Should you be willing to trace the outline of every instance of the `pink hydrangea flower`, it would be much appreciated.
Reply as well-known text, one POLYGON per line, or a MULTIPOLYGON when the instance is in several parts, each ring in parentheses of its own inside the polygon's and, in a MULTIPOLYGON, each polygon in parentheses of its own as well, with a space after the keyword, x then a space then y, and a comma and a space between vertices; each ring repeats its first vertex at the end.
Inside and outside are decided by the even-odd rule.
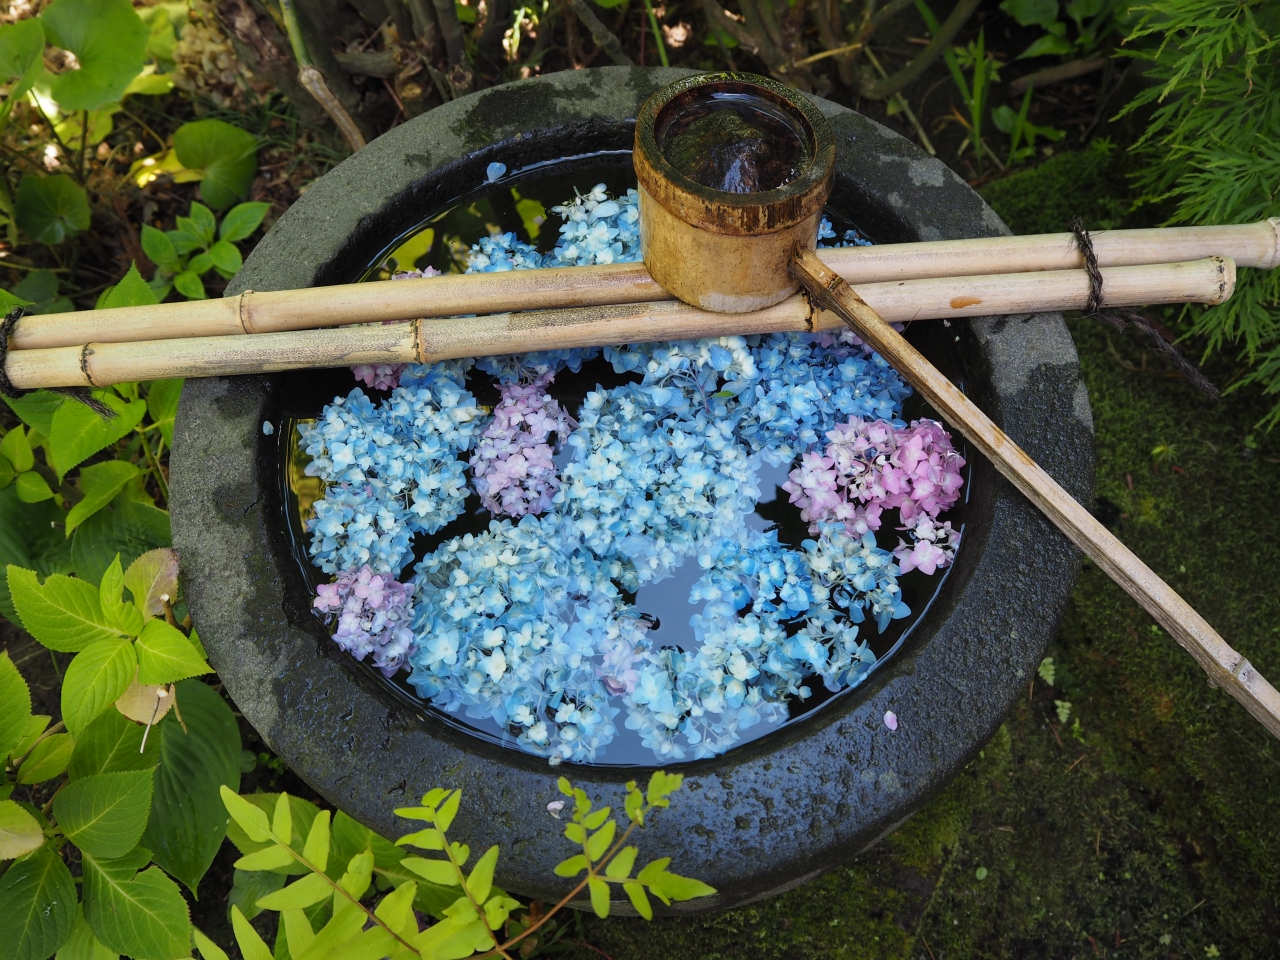
MULTIPOLYGON (((360 364, 352 367, 351 369, 356 378, 374 390, 389 390, 398 386, 400 377, 409 364, 360 364)), ((440 271, 428 265, 425 269, 393 273, 392 280, 440 276, 440 271)))
POLYGON ((576 427, 576 421, 544 389, 554 380, 554 373, 548 370, 529 383, 507 382, 500 386, 500 401, 494 408, 492 421, 484 432, 470 460, 475 486, 484 507, 494 514, 515 517, 541 513, 549 508, 560 483, 553 457, 552 434, 559 442, 576 427))
POLYGON ((948 523, 936 524, 936 518, 958 501, 964 483, 960 470, 966 463, 953 447, 946 431, 934 420, 919 420, 900 430, 887 421, 852 418, 827 433, 829 442, 823 453, 807 452, 782 486, 816 535, 820 521, 842 521, 852 536, 879 530, 885 510, 898 509, 903 530, 910 531, 911 543, 900 542, 895 554, 903 573, 916 568, 929 575, 949 564, 959 544, 959 533, 948 523))
POLYGON ((388 676, 393 675, 403 663, 414 637, 411 629, 413 585, 398 583, 386 575, 375 574, 366 564, 357 571, 343 571, 334 583, 318 585, 313 607, 328 622, 338 621, 333 637, 336 643, 359 660, 371 655, 373 664, 388 676))

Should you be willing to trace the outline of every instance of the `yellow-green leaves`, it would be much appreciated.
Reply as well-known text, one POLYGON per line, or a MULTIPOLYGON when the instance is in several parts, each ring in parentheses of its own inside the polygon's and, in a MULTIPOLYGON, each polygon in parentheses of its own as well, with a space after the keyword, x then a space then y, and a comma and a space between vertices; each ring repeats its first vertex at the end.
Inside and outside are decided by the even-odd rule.
POLYGON ((132 595, 134 604, 144 617, 155 617, 163 614, 163 598, 167 597, 171 599, 177 595, 178 560, 176 552, 171 548, 159 548, 142 554, 129 566, 124 575, 124 584, 132 595))
POLYGON ((89 457, 132 432, 145 414, 146 404, 144 400, 125 401, 113 392, 101 390, 94 392, 94 396, 113 410, 116 416, 107 421, 82 403, 64 402, 57 408, 52 417, 49 448, 60 479, 89 457))
POLYGON ((307 836, 303 852, 303 857, 318 870, 322 872, 327 869, 330 844, 330 811, 321 811, 314 820, 307 836))
POLYGON ((278 910, 301 909, 309 907, 331 896, 333 892, 332 884, 323 874, 309 873, 280 890, 259 899, 257 904, 261 909, 278 910))
POLYGON ((467 887, 471 894, 477 902, 483 903, 488 899, 492 886, 493 877, 499 855, 499 847, 495 845, 489 848, 481 857, 467 880, 467 887))
POLYGON ((186 636, 163 620, 153 619, 148 621, 136 641, 137 656, 139 665, 138 680, 144 684, 164 684, 199 675, 214 672, 186 636))
POLYGON ((12 662, 6 650, 0 654, 0 761, 9 756, 24 738, 32 713, 29 687, 12 662))
POLYGON ((190 922, 187 906, 175 882, 156 867, 137 872, 149 859, 149 852, 139 848, 119 858, 100 858, 83 851, 84 903, 85 916, 98 939, 112 950, 140 960, 175 960, 190 955, 190 922))
POLYGON ((591 879, 588 884, 590 899, 593 910, 599 918, 605 918, 609 915, 610 903, 609 885, 600 879, 591 879))
POLYGON ((106 621, 101 608, 98 591, 88 582, 59 574, 50 575, 42 586, 35 572, 10 565, 7 569, 7 579, 13 602, 24 627, 41 643, 50 649, 61 652, 78 652, 98 640, 119 638, 120 632, 106 621))
POLYGON ((44 737, 34 744, 18 771, 17 782, 21 784, 32 784, 45 782, 61 775, 66 769, 74 747, 74 740, 70 734, 60 733, 44 737))
POLYGON ((273 960, 273 956, 271 951, 237 906, 232 906, 231 910, 233 929, 236 939, 245 960, 273 960))
POLYGON ((43 830, 34 817, 13 800, 0 800, 0 861, 8 860, 28 854, 40 847, 44 840, 43 830))
POLYGON ((111 460, 85 467, 79 473, 79 488, 84 498, 76 503, 67 514, 65 534, 69 537, 78 525, 106 506, 127 483, 139 475, 141 471, 131 462, 119 460, 111 460))
POLYGON ((153 786, 151 770, 99 774, 74 781, 58 793, 54 801, 54 813, 66 836, 84 852, 100 858, 111 859, 125 856, 137 845, 146 827, 150 812, 153 786))
POLYGON ((251 840, 258 843, 268 842, 271 838, 271 829, 267 815, 263 810, 241 797, 225 785, 220 791, 224 803, 231 817, 251 840))

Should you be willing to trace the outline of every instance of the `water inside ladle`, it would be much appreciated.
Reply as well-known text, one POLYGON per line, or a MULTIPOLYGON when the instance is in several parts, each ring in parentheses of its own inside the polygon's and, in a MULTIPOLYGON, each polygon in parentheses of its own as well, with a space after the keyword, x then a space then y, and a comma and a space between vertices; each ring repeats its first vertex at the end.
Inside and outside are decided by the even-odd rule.
POLYGON ((710 189, 733 193, 753 193, 778 189, 802 174, 812 158, 811 139, 801 121, 782 106, 760 96, 743 92, 698 90, 693 98, 676 100, 665 109, 656 126, 655 135, 664 157, 680 174, 710 189))

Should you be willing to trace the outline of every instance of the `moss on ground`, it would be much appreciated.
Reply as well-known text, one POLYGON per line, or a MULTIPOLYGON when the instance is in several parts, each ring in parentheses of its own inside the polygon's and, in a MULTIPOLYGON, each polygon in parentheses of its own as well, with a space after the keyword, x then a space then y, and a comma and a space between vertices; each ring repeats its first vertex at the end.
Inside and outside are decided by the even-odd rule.
MULTIPOLYGON (((773 900, 715 916, 645 923, 630 920, 587 921, 586 938, 617 960, 860 958, 1274 958, 1280 951, 1280 746, 1228 695, 1210 688, 1196 664, 1096 567, 1086 564, 1051 654, 1056 666, 1053 687, 1038 679, 976 761, 915 818, 851 865, 773 900)), ((1280 438, 1253 429, 1268 405, 1247 393, 1210 404, 1133 345, 1090 321, 1076 320, 1071 325, 1081 355, 1097 427, 1099 516, 1265 674, 1280 681, 1280 603, 1275 554, 1280 538, 1280 438)), ((986 196, 1018 232, 1061 230, 1076 201, 1091 224, 1133 223, 1114 164, 1071 154, 987 187, 986 196)), ((1223 382, 1234 371, 1223 366, 1208 372, 1223 382)))

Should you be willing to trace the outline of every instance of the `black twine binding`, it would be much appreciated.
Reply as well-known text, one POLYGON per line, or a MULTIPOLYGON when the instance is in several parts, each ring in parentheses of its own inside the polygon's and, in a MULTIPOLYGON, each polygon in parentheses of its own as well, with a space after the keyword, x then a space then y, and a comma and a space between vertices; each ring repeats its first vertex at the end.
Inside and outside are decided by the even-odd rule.
POLYGON ((1200 369, 1179 352, 1169 335, 1140 313, 1124 307, 1103 308, 1103 280, 1090 236, 1081 218, 1076 216, 1070 225, 1075 241, 1085 260, 1085 266, 1089 279, 1090 291, 1084 314, 1103 322, 1122 333, 1132 326, 1145 334, 1153 347, 1182 373, 1194 387, 1212 399, 1217 399, 1221 393, 1204 375, 1200 369))
MULTIPOLYGON (((0 330, 0 395, 8 399, 15 400, 32 391, 16 388, 9 378, 6 369, 6 361, 9 350, 11 335, 17 323, 26 312, 21 305, 14 307, 5 317, 0 330)), ((83 404, 105 420, 112 420, 116 412, 92 395, 88 389, 80 387, 52 388, 52 392, 58 393, 83 404)))

